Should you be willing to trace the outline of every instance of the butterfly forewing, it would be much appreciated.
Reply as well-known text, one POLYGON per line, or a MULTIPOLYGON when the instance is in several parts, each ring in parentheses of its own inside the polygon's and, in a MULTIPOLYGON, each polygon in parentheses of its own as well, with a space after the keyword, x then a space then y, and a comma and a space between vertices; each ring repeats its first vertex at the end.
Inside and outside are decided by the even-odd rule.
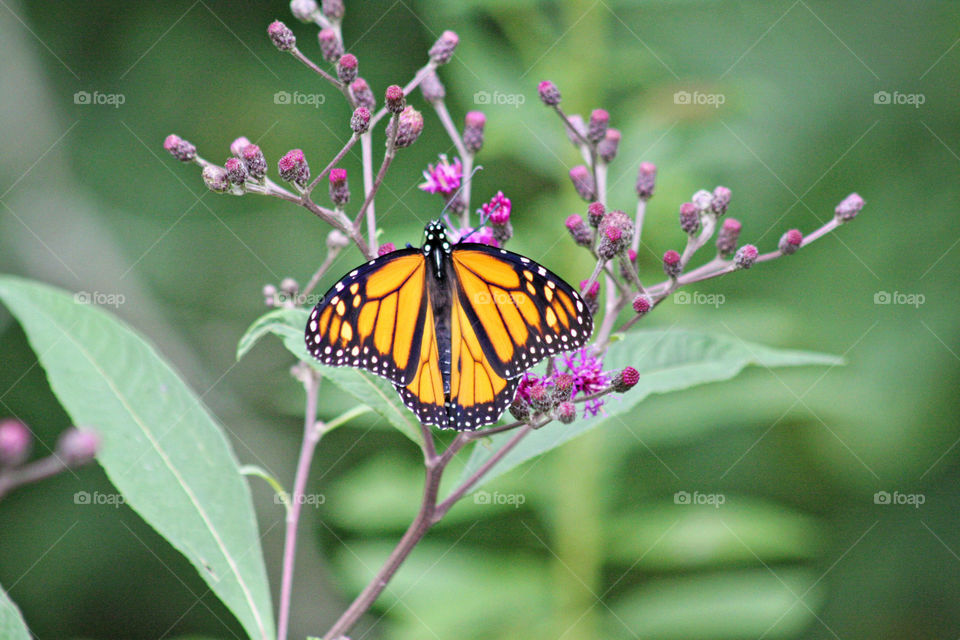
MULTIPOLYGON (((333 286, 311 312, 306 329, 305 338, 308 351, 322 363, 335 366, 350 366, 366 369, 399 385, 409 385, 421 369, 420 354, 429 311, 429 300, 426 294, 427 266, 423 254, 415 249, 404 249, 377 258, 352 271, 333 286)), ((434 336, 432 321, 428 334, 434 336)))
POLYGON ((580 295, 556 275, 534 261, 514 253, 480 244, 458 244, 452 251, 452 261, 458 295, 467 319, 476 330, 477 339, 493 371, 504 379, 515 378, 548 356, 581 347, 588 341, 593 329, 593 320, 580 295))

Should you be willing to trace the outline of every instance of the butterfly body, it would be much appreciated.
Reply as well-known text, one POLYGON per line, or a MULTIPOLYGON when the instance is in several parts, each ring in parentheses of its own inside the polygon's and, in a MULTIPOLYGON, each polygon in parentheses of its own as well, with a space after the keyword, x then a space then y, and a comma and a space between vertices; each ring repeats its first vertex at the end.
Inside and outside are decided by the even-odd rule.
POLYGON ((513 400, 521 374, 547 356, 583 346, 594 328, 589 311, 577 292, 539 264, 523 256, 481 244, 465 242, 451 243, 440 221, 427 224, 422 248, 406 248, 381 256, 350 272, 334 285, 312 311, 305 332, 307 349, 323 364, 360 367, 392 381, 405 405, 424 423, 467 431, 496 421, 513 400))

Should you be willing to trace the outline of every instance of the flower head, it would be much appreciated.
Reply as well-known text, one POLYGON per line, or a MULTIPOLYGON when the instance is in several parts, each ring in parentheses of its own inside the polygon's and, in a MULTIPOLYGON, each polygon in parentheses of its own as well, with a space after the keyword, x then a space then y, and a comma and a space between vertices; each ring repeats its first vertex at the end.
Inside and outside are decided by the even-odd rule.
POLYGON ((377 252, 378 256, 382 256, 392 252, 396 250, 394 243, 388 243, 381 244, 377 252))
POLYGON ((344 53, 343 46, 336 32, 333 28, 324 28, 318 34, 318 40, 322 55, 325 60, 330 63, 336 63, 344 53))
POLYGON ((726 218, 723 223, 717 237, 716 244, 720 256, 727 257, 731 255, 736 251, 738 239, 742 228, 741 222, 734 218, 726 218))
POLYGON ((853 219, 858 214, 865 204, 863 199, 858 193, 852 193, 836 206, 835 211, 836 218, 841 222, 845 222, 853 219))
POLYGON ((196 157, 196 147, 188 141, 181 138, 175 134, 171 134, 164 140, 164 148, 177 159, 185 162, 194 160, 196 157))
POLYGON ((638 175, 636 183, 636 190, 640 199, 645 201, 650 199, 654 192, 657 169, 653 163, 647 162, 642 162, 638 171, 638 175))
POLYGON ((493 229, 488 226, 482 226, 475 229, 464 228, 453 235, 457 236, 454 241, 460 241, 484 244, 492 247, 499 248, 499 244, 496 239, 493 229))
MULTIPOLYGON (((395 140, 395 148, 405 148, 410 146, 417 140, 423 129, 424 120, 422 114, 411 106, 409 106, 403 109, 396 120, 397 126, 397 132, 395 140)), ((386 130, 387 136, 387 145, 393 134, 392 119, 386 130)))
POLYGON ((438 65, 445 64, 450 60, 459 41, 459 37, 454 31, 446 30, 441 35, 428 52, 432 61, 438 65))
POLYGON ((496 195, 488 202, 482 205, 481 210, 484 218, 494 225, 504 225, 508 223, 510 219, 511 209, 511 200, 505 196, 502 191, 498 191, 496 195))
POLYGON ((429 193, 439 193, 445 196, 450 195, 460 188, 462 181, 462 165, 459 158, 455 158, 452 164, 445 154, 440 154, 438 163, 428 165, 428 169, 423 172, 426 182, 418 186, 420 189, 429 193))
POLYGON ((17 466, 28 458, 31 446, 31 433, 24 423, 14 419, 0 420, 0 467, 7 466, 17 466))
POLYGON ((347 53, 340 57, 337 64, 337 75, 341 82, 348 84, 352 82, 357 78, 358 72, 358 59, 352 54, 347 53))
MULTIPOLYGON (((563 365, 567 372, 573 379, 573 392, 572 399, 576 399, 578 395, 588 396, 605 389, 610 385, 610 379, 603 371, 603 364, 601 359, 590 354, 587 349, 580 349, 563 355, 563 365)), ((603 397, 591 399, 585 403, 584 412, 584 417, 596 416, 600 413, 603 403, 603 397)))
POLYGON ((784 233, 779 242, 779 250, 786 255, 790 255, 796 252, 801 246, 803 239, 802 233, 797 229, 792 229, 784 233))
POLYGON ((376 99, 369 85, 364 78, 359 77, 350 84, 350 89, 354 97, 356 103, 358 107, 363 107, 370 111, 374 110, 376 103, 376 99))
POLYGON ((538 88, 539 95, 543 103, 548 106, 555 106, 559 104, 561 100, 561 95, 559 90, 554 83, 548 80, 544 80, 539 83, 538 88))
POLYGON ((275 46, 281 51, 290 51, 295 48, 296 43, 296 39, 292 31, 282 22, 278 21, 274 21, 268 27, 267 32, 269 37, 275 46))

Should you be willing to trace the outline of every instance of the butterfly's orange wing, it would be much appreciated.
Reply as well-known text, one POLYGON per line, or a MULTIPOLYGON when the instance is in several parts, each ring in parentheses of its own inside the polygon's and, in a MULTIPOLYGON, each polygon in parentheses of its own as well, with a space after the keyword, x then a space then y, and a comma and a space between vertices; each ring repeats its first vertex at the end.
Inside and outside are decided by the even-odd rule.
POLYGON ((452 427, 459 429, 472 429, 495 422, 512 401, 522 373, 550 355, 580 347, 589 339, 593 328, 592 318, 579 294, 553 273, 526 257, 480 244, 458 244, 451 254, 454 276, 451 327, 451 378, 449 403, 447 411, 452 427))
POLYGON ((422 366, 418 357, 425 335, 435 344, 433 322, 426 288, 427 266, 423 253, 413 249, 404 249, 375 259, 352 271, 333 286, 310 313, 305 335, 307 350, 322 363, 335 366, 351 366, 365 369, 400 385, 407 385, 417 376, 422 366))

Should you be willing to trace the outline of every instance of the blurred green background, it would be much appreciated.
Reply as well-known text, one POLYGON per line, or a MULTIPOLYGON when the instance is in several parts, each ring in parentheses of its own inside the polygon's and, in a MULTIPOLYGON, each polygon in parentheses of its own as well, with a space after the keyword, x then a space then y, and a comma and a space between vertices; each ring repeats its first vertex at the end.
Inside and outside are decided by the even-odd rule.
MULTIPOLYGON (((687 290, 724 295, 722 306, 666 303, 643 324, 714 331, 772 345, 843 354, 846 367, 781 371, 751 370, 730 382, 648 400, 628 429, 608 426, 497 479, 487 490, 523 497, 523 505, 485 505, 468 498, 423 542, 353 638, 956 638, 960 619, 957 271, 960 264, 960 122, 957 118, 960 8, 954 2, 677 2, 476 0, 347 2, 344 39, 376 93, 410 78, 440 30, 454 28, 462 38, 455 59, 440 71, 454 118, 481 107, 489 119, 473 205, 501 189, 514 200, 515 249, 575 280, 590 268, 575 254, 561 222, 582 208, 565 175, 579 157, 535 93, 541 78, 559 83, 568 113, 605 107, 624 138, 611 170, 611 205, 633 211, 635 167, 645 159, 661 168, 649 209, 640 275, 659 281, 658 254, 682 244, 675 211, 696 189, 724 184, 734 191, 730 214, 744 222, 743 240, 770 251, 784 230, 817 228, 844 195, 857 190, 869 203, 859 218, 796 255, 687 290), (677 491, 723 495, 721 507, 675 504, 677 491), (677 91, 723 95, 720 107, 677 104, 677 91), (524 96, 523 105, 474 105, 477 91, 524 96), (877 491, 924 496, 922 506, 875 504, 877 491), (923 295, 920 305, 874 303, 880 292, 923 295), (922 105, 894 104, 897 95, 923 95, 922 105)), ((235 341, 263 310, 261 287, 289 276, 305 282, 323 256, 326 228, 302 209, 254 196, 235 198, 207 193, 195 167, 177 164, 160 146, 170 131, 192 140, 206 158, 221 162, 239 134, 260 142, 272 167, 287 149, 301 146, 317 171, 347 138, 349 110, 333 91, 268 43, 264 27, 277 16, 292 25, 307 54, 318 58, 314 26, 295 24, 284 2, 5 2, 0 9, 0 269, 79 291, 123 295, 115 312, 158 345, 228 428, 240 461, 262 465, 290 484, 300 436, 301 391, 287 372, 292 360, 277 343, 266 343, 236 364, 235 341), (325 95, 320 106, 274 104, 277 90, 325 95), (124 95, 122 106, 75 104, 76 91, 124 95)), ((0 579, 39 638, 239 637, 243 632, 188 565, 127 508, 74 505, 73 492, 112 489, 95 466, 20 490, 0 504, 0 579)), ((403 437, 368 418, 339 430, 321 443, 310 486, 325 502, 306 511, 295 584, 293 637, 321 634, 378 567, 413 515, 421 495, 421 454, 403 437)), ((17 324, 0 309, 0 416, 18 414, 48 447, 68 424, 17 324)), ((426 132, 395 163, 377 205, 386 241, 419 243, 422 221, 437 213, 439 200, 416 189, 423 167, 451 144, 426 108, 426 132)), ((278 584, 283 512, 265 486, 253 482, 271 582, 278 584)), ((328 388, 321 413, 333 417, 348 405, 328 388)), ((342 253, 327 283, 360 259, 351 251, 342 253)), ((346 159, 355 195, 360 191, 359 156, 346 159)))

